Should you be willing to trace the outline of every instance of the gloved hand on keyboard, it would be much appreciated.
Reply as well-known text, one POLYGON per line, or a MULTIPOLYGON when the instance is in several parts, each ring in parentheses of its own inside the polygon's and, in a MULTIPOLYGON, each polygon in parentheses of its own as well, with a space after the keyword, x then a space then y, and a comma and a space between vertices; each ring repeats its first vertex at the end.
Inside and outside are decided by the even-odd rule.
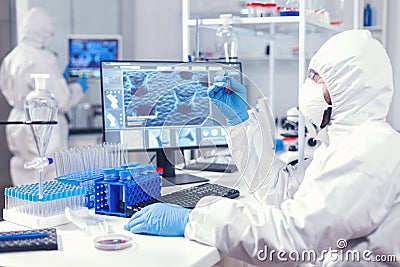
POLYGON ((156 203, 145 207, 141 210, 133 215, 128 223, 123 228, 137 234, 143 233, 162 236, 184 236, 185 227, 188 221, 191 209, 184 208, 179 206, 170 204, 162 203, 156 203))
POLYGON ((231 126, 238 124, 245 121, 249 118, 247 111, 247 93, 246 88, 235 79, 230 76, 226 71, 224 71, 217 74, 214 79, 214 84, 208 88, 208 95, 213 103, 221 112, 225 116, 227 120, 227 124, 231 126))

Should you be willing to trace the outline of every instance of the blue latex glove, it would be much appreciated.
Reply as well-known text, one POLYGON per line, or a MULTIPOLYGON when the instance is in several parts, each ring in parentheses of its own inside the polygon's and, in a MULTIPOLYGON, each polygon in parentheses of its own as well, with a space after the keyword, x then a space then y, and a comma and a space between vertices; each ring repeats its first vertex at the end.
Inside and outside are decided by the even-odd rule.
POLYGON ((63 74, 62 74, 65 79, 68 80, 69 65, 70 64, 67 64, 63 72, 63 74))
POLYGON ((88 89, 89 88, 85 77, 82 76, 76 81, 81 85, 83 92, 86 92, 88 89))
POLYGON ((229 75, 226 71, 217 74, 214 79, 214 84, 208 88, 208 95, 213 103, 221 112, 226 118, 229 126, 235 125, 245 121, 249 118, 247 111, 247 92, 245 87, 236 80, 229 75))
POLYGON ((192 210, 175 205, 163 203, 157 203, 147 206, 138 212, 133 215, 128 223, 124 227, 124 229, 132 232, 138 234, 142 233, 154 235, 165 236, 184 236, 184 231, 191 211, 192 210))

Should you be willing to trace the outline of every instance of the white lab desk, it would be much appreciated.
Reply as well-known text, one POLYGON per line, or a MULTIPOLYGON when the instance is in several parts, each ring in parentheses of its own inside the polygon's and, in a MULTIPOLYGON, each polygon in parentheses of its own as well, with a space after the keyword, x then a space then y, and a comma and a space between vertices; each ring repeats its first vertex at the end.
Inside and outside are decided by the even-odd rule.
MULTIPOLYGON (((135 244, 132 247, 117 251, 104 251, 96 249, 92 240, 98 235, 89 235, 82 231, 72 224, 68 224, 56 227, 59 239, 58 242, 59 249, 56 251, 43 251, 0 253, 0 266, 11 266, 15 267, 20 266, 55 266, 59 267, 66 266, 94 266, 98 267, 105 266, 144 266, 148 267, 155 266, 171 266, 175 267, 186 266, 200 266, 198 267, 212 266, 221 260, 221 256, 216 248, 203 245, 193 241, 190 241, 182 237, 162 237, 146 235, 137 235, 123 229, 123 225, 127 223, 129 219, 125 218, 97 215, 105 217, 110 226, 109 232, 120 233, 131 236, 135 244)), ((202 177, 206 177, 220 184, 225 185, 239 189, 241 193, 240 199, 245 199, 246 191, 242 184, 237 182, 238 173, 230 174, 225 174, 206 172, 201 172, 202 177)), ((28 229, 24 227, 4 221, 0 222, 0 231, 19 230, 28 229)), ((164 194, 181 188, 167 187, 162 189, 164 194)))

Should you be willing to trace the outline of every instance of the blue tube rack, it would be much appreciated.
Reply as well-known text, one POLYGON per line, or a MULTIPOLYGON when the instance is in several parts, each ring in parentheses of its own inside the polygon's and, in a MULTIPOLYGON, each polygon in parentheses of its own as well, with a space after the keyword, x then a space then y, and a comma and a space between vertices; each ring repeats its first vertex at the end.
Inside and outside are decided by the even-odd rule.
MULTIPOLYGON (((139 165, 134 167, 134 170, 128 167, 128 171, 123 171, 119 173, 119 180, 111 180, 106 177, 95 181, 95 213, 99 214, 123 217, 127 217, 129 216, 126 212, 127 206, 130 206, 140 202, 161 196, 161 175, 157 172, 155 172, 155 165, 144 164, 146 165, 139 165), (127 172, 128 174, 124 177, 127 172)), ((104 170, 108 176, 108 171, 104 170)))
POLYGON ((62 176, 60 176, 54 179, 56 180, 63 183, 70 184, 83 187, 86 189, 85 200, 85 206, 88 208, 93 208, 94 206, 94 191, 95 181, 103 178, 103 173, 99 170, 97 171, 90 173, 92 174, 82 173, 73 173, 62 176))
POLYGON ((74 209, 84 208, 83 196, 86 194, 86 189, 82 187, 68 184, 61 183, 56 181, 47 181, 42 184, 43 188, 43 198, 39 200, 38 183, 34 184, 24 185, 7 188, 5 188, 5 210, 12 210, 24 214, 42 217, 46 217, 64 213, 65 206, 74 209))

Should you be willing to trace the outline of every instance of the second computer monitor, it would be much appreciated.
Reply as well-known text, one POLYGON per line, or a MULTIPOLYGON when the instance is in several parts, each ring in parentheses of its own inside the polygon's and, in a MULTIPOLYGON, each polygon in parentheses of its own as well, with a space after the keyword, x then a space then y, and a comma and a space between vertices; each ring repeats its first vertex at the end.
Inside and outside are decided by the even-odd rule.
POLYGON ((216 146, 226 146, 227 142, 225 129, 226 121, 224 117, 212 104, 207 94, 208 87, 213 84, 214 78, 217 73, 224 70, 241 83, 241 63, 192 62, 188 63, 176 62, 119 61, 101 61, 101 78, 103 113, 103 137, 106 142, 122 143, 129 151, 151 151, 175 149, 194 148, 216 146))
POLYGON ((70 35, 68 38, 68 59, 69 69, 68 76, 73 79, 83 76, 87 78, 100 78, 100 60, 117 60, 122 58, 122 37, 119 35, 70 35))

